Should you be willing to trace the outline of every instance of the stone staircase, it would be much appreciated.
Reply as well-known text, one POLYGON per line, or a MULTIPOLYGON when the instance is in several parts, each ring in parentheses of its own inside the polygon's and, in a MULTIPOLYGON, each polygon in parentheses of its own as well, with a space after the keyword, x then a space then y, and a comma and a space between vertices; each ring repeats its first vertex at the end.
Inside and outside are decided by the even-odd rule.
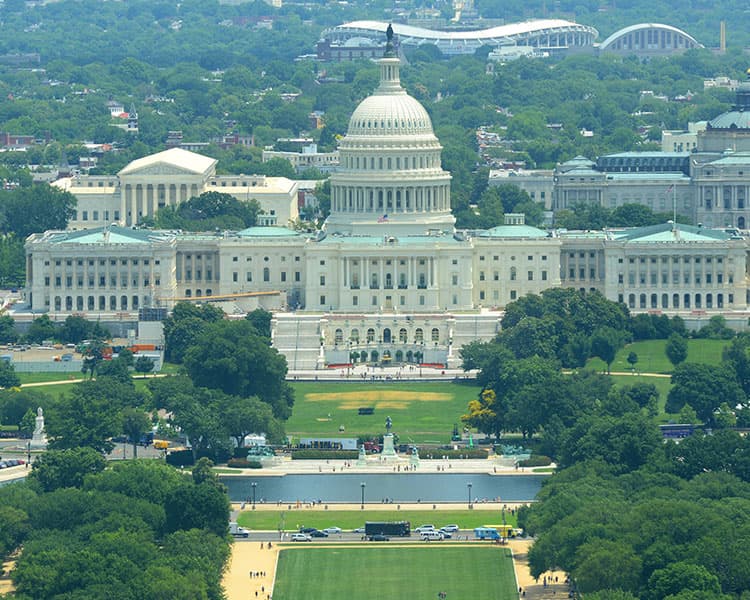
POLYGON ((272 341, 273 347, 286 356, 289 371, 316 369, 320 350, 320 315, 308 315, 297 313, 277 313, 272 321, 272 341))

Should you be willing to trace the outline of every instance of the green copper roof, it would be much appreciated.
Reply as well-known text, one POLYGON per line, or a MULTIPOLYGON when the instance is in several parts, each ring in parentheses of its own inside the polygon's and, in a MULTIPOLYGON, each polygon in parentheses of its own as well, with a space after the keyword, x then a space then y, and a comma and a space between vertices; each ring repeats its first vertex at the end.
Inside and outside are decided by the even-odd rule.
POLYGON ((549 237, 548 232, 528 225, 501 225, 485 231, 477 236, 483 238, 545 238, 549 237))
POLYGON ((297 236, 301 235, 297 232, 284 227, 264 226, 256 226, 247 228, 238 232, 237 235, 241 237, 289 237, 297 236))
POLYGON ((725 241, 731 239, 731 235, 721 230, 711 229, 681 224, 677 225, 676 231, 673 231, 673 225, 669 223, 662 224, 634 229, 615 234, 615 239, 638 243, 665 242, 707 242, 712 243, 725 241))
POLYGON ((113 226, 67 232, 63 232, 55 235, 51 241, 54 243, 62 243, 71 242, 81 244, 146 244, 158 241, 164 241, 170 236, 165 232, 113 226))

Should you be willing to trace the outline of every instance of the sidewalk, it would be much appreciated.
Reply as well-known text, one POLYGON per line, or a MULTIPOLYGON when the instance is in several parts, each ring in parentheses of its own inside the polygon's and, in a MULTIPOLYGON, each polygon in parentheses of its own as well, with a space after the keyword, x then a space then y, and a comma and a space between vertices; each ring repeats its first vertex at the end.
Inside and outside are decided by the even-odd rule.
POLYGON ((301 369, 297 370, 289 369, 287 375, 287 380, 319 381, 362 382, 386 383, 402 381, 421 381, 472 380, 476 379, 477 374, 476 370, 466 372, 458 368, 446 369, 431 367, 410 365, 398 366, 379 366, 355 365, 349 368, 343 367, 320 369, 301 369))

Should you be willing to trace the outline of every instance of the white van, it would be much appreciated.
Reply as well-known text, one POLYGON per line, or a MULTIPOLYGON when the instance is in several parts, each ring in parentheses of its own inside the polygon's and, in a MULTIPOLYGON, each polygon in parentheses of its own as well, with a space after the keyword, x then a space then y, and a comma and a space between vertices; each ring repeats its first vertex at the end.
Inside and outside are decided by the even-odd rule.
POLYGON ((444 539, 443 533, 437 530, 427 530, 420 533, 421 539, 425 541, 440 540, 444 539))

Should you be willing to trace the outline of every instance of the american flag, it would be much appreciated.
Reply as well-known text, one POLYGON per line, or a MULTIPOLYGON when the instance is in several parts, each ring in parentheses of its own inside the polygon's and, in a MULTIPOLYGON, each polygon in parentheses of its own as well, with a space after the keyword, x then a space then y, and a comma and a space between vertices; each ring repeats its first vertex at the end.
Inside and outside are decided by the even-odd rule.
POLYGON ((667 193, 667 194, 672 192, 674 188, 674 184, 672 184, 666 189, 665 193, 667 193))
POLYGON ((379 223, 383 223, 388 222, 388 216, 389 215, 385 214, 383 216, 378 218, 377 222, 379 223))

